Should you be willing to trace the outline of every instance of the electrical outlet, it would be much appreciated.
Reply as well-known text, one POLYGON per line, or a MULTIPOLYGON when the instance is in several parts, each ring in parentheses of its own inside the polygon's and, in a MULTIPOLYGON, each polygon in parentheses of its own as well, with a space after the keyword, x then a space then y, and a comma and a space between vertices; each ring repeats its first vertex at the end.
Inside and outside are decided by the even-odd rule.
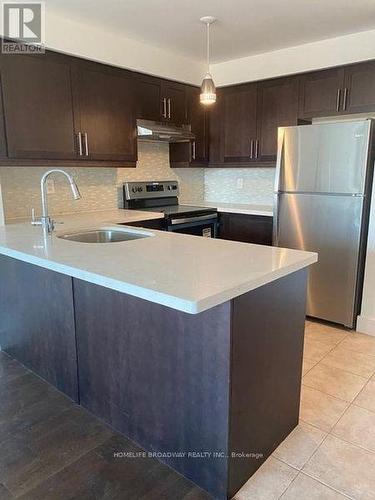
POLYGON ((243 189, 243 178, 237 178, 236 185, 238 190, 239 189, 243 189))
POLYGON ((53 179, 47 179, 46 184, 47 195, 48 194, 54 194, 55 192, 55 183, 53 179))

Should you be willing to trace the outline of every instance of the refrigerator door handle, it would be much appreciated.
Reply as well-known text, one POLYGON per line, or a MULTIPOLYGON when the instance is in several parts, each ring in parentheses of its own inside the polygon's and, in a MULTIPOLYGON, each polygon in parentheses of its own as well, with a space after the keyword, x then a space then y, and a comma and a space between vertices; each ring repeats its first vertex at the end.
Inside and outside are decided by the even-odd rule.
POLYGON ((279 191, 280 185, 280 177, 281 173, 282 159, 284 152, 284 146, 285 132, 284 128, 278 128, 278 137, 277 156, 275 178, 274 192, 276 193, 279 191))
POLYGON ((273 214, 273 231, 272 242, 273 246, 279 246, 279 195, 278 193, 274 193, 273 214))

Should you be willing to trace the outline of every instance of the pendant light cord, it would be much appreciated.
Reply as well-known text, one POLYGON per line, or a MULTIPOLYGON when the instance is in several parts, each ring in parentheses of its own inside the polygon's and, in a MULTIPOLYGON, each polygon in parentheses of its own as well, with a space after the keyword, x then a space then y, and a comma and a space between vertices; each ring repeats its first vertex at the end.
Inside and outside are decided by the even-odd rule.
POLYGON ((210 70, 210 25, 211 24, 207 23, 207 60, 207 71, 209 74, 210 70))

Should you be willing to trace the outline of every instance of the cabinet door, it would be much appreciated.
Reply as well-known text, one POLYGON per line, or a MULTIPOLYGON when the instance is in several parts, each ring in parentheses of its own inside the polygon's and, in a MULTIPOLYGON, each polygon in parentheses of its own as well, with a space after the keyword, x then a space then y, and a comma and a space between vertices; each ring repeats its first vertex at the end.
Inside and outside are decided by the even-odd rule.
POLYGON ((300 92, 299 115, 302 118, 307 118, 337 114, 340 111, 343 97, 344 69, 339 68, 310 73, 303 75, 300 80, 300 92))
POLYGON ((375 111, 375 62, 368 62, 349 66, 345 70, 345 84, 343 104, 343 110, 351 113, 355 113, 371 111, 375 111))
POLYGON ((258 144, 256 150, 256 157, 261 160, 268 161, 272 161, 276 159, 277 151, 277 128, 283 126, 291 126, 297 124, 298 108, 298 78, 284 78, 282 79, 272 80, 260 83, 258 86, 258 144))
POLYGON ((266 245, 272 245, 272 236, 273 218, 266 216, 249 215, 228 213, 220 213, 220 226, 219 235, 221 239, 250 243, 266 245))
POLYGON ((144 75, 139 75, 136 82, 137 118, 156 121, 161 121, 161 108, 162 104, 161 99, 161 83, 160 79, 144 75))
POLYGON ((223 156, 224 162, 248 162, 255 158, 255 149, 252 145, 255 143, 257 132, 257 84, 250 84, 233 87, 226 89, 223 94, 223 121, 222 125, 223 149, 223 156))
POLYGON ((43 55, 1 55, 1 73, 5 119, 8 147, 8 154, 10 158, 28 159, 73 159, 77 157, 75 140, 74 135, 70 64, 68 59, 63 56, 47 53, 43 55))
POLYGON ((186 89, 185 85, 167 81, 163 81, 161 90, 162 110, 162 119, 178 125, 185 124, 187 123, 186 89), (166 100, 164 104, 164 99, 166 100))
POLYGON ((206 113, 208 125, 208 156, 210 165, 220 166, 223 162, 222 151, 222 122, 224 102, 223 90, 217 88, 217 98, 216 103, 208 107, 206 113))
POLYGON ((77 111, 76 130, 83 135, 83 157, 92 160, 136 161, 136 124, 134 102, 134 88, 132 78, 122 71, 95 64, 78 63, 74 68, 73 87, 77 111))
POLYGON ((208 159, 208 150, 206 128, 207 126, 205 106, 200 103, 200 88, 188 88, 188 121, 191 125, 191 129, 196 138, 192 143, 191 162, 193 165, 206 163, 208 159))

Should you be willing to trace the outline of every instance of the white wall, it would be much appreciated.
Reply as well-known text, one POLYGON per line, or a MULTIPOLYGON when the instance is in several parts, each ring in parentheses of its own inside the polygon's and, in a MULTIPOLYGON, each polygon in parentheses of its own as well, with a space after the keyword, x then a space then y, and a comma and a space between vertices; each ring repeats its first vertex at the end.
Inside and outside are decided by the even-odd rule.
POLYGON ((297 46, 270 52, 211 65, 211 71, 217 86, 221 86, 250 81, 313 70, 361 61, 375 58, 375 30, 371 30, 297 46))
POLYGON ((49 6, 46 10, 46 46, 57 51, 121 67, 188 83, 199 85, 206 70, 205 62, 193 60, 179 55, 171 51, 127 38, 116 33, 104 30, 99 26, 87 24, 81 21, 69 19, 62 14, 54 11, 49 6))

